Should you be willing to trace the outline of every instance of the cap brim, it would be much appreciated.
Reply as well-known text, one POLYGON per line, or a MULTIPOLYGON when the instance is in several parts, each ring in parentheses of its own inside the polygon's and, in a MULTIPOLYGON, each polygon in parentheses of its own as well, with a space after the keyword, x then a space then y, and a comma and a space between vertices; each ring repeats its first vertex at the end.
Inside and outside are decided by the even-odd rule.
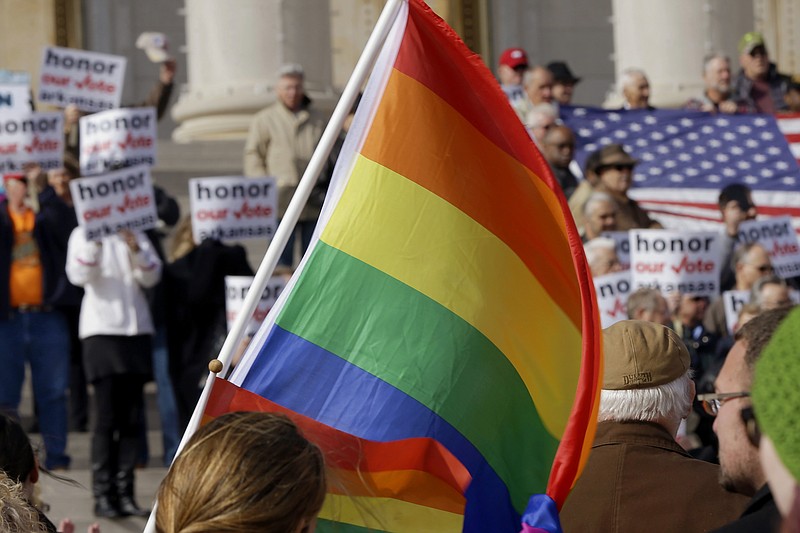
POLYGON ((160 48, 146 48, 145 52, 149 60, 155 63, 161 63, 168 60, 170 56, 164 49, 160 48))

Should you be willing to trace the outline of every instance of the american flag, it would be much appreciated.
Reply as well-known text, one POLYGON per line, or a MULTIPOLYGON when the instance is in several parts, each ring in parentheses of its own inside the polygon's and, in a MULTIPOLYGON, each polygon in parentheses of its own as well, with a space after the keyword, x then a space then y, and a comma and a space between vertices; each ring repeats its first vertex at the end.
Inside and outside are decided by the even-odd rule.
POLYGON ((582 107, 563 107, 561 111, 562 119, 576 134, 576 160, 582 165, 589 154, 607 144, 619 143, 640 162, 634 170, 634 185, 628 193, 667 228, 718 229, 721 219, 717 203, 719 190, 731 183, 746 183, 754 192, 753 197, 761 216, 792 215, 795 228, 800 230, 800 114, 774 116, 753 114, 745 115, 711 114, 697 111, 675 110, 610 110, 582 107))

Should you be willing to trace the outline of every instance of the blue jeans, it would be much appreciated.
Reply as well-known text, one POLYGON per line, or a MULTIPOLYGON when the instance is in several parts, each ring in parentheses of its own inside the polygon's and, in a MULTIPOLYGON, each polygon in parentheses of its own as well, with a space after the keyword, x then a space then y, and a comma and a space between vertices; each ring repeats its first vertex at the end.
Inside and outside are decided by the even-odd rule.
POLYGON ((301 256, 305 253, 311 241, 317 220, 311 220, 307 221, 298 221, 290 236, 277 264, 294 268, 294 255, 295 239, 298 232, 300 232, 301 240, 301 256))
POLYGON ((65 318, 58 311, 13 313, 9 320, 0 320, 0 390, 0 410, 17 418, 25 372, 25 361, 30 364, 34 397, 37 406, 39 424, 46 451, 45 466, 49 469, 69 466, 70 458, 66 455, 67 427, 67 394, 70 372, 70 339, 65 318))

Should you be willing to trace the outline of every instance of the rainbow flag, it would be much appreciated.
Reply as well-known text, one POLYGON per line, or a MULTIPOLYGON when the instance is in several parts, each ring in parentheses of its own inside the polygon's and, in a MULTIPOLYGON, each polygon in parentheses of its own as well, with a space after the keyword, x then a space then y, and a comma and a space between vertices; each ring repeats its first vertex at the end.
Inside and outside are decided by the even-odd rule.
POLYGON ((557 530, 556 513, 577 478, 591 446, 599 397, 600 329, 592 285, 579 238, 565 202, 546 165, 483 62, 420 0, 405 1, 377 62, 336 167, 314 239, 301 264, 228 382, 218 380, 205 415, 214 416, 232 410, 257 409, 289 413, 324 450, 334 479, 320 517, 321 531, 520 531, 523 513, 528 527, 557 530))

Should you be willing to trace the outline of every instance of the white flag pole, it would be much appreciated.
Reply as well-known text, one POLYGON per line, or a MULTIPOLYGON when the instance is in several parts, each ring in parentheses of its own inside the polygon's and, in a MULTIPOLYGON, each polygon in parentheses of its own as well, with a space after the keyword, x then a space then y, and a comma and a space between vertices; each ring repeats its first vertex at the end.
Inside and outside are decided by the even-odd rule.
MULTIPOLYGON (((255 310, 277 264, 278 259, 294 228, 346 119, 378 56, 395 20, 400 7, 405 0, 388 0, 341 96, 301 179, 253 280, 242 306, 221 349, 218 359, 221 365, 213 361, 209 365, 210 371, 199 400, 177 450, 176 457, 199 426, 217 373, 226 374, 233 354, 240 343, 251 315, 255 310)), ((156 500, 143 533, 155 533, 156 500)))

